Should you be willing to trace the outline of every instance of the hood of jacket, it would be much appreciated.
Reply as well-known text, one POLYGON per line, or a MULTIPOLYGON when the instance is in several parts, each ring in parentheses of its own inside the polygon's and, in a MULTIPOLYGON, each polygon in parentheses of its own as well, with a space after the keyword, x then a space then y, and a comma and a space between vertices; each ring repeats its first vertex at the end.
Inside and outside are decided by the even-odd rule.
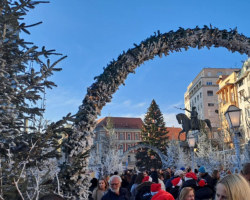
POLYGON ((142 183, 137 186, 137 190, 139 190, 146 186, 150 186, 149 187, 153 184, 153 182, 147 181, 142 183))

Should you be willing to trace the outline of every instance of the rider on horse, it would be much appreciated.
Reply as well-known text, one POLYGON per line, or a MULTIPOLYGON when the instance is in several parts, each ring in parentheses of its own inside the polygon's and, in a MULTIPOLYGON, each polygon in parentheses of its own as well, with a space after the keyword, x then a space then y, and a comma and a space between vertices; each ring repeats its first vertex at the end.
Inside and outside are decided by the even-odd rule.
POLYGON ((189 110, 185 108, 186 111, 191 113, 191 130, 200 130, 200 127, 198 118, 198 114, 196 110, 196 107, 193 106, 192 109, 192 111, 189 110))

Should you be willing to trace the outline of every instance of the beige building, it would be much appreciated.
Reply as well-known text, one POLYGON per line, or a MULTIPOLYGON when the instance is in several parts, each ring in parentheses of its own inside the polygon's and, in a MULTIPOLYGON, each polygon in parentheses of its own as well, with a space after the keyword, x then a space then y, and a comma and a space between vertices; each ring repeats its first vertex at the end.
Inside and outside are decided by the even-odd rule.
POLYGON ((238 106, 241 110, 242 108, 241 127, 241 132, 242 130, 245 134, 245 137, 248 141, 250 138, 250 93, 250 57, 249 59, 245 61, 241 69, 238 74, 237 78, 236 79, 235 86, 237 87, 238 97, 238 106))
MULTIPOLYGON (((213 128, 213 130, 211 134, 211 138, 213 135, 217 134, 217 129, 220 125, 219 121, 219 117, 217 113, 214 111, 218 110, 218 97, 215 93, 219 90, 219 86, 215 83, 221 75, 228 75, 237 70, 238 69, 232 68, 203 68, 201 71, 189 85, 185 94, 184 100, 185 104, 186 107, 189 101, 189 106, 190 110, 194 105, 196 108, 197 113, 198 111, 198 115, 199 119, 209 119, 213 128)), ((191 114, 186 111, 186 115, 191 116, 189 115, 191 114)))
MULTIPOLYGON (((136 145, 141 141, 141 137, 140 135, 143 122, 142 122, 141 118, 136 118, 116 117, 112 117, 116 134, 116 139, 118 140, 119 146, 117 147, 119 152, 121 155, 131 147, 135 146, 136 145)), ((98 120, 97 123, 98 123, 95 129, 96 138, 94 139, 94 143, 98 144, 97 145, 97 152, 101 151, 100 136, 102 134, 106 134, 106 130, 102 127, 107 125, 106 124, 107 117, 98 120)), ((129 153, 123 161, 124 165, 127 160, 128 162, 128 169, 132 169, 135 167, 136 157, 135 159, 136 150, 134 150, 129 153)))

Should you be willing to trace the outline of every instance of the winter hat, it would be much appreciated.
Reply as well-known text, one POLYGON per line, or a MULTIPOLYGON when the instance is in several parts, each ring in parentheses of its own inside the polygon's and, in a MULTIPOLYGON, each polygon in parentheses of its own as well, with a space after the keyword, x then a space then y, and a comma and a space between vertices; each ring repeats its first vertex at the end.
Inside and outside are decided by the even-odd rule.
POLYGON ((181 167, 180 170, 185 171, 185 167, 181 167))
POLYGON ((182 170, 177 170, 174 174, 175 177, 179 177, 180 175, 184 173, 182 170))
POLYGON ((206 185, 206 181, 203 179, 201 179, 198 183, 200 187, 204 187, 206 185))
POLYGON ((142 183, 148 181, 152 182, 152 178, 149 176, 147 176, 143 178, 142 183))
POLYGON ((185 181, 192 179, 197 180, 197 177, 195 173, 191 172, 190 172, 188 173, 187 173, 185 177, 185 181))
POLYGON ((199 169, 199 172, 202 173, 206 173, 206 168, 203 166, 202 165, 199 169))
POLYGON ((181 180, 179 176, 178 178, 173 179, 171 182, 173 186, 174 189, 175 187, 176 186, 180 186, 182 183, 182 178, 181 180))

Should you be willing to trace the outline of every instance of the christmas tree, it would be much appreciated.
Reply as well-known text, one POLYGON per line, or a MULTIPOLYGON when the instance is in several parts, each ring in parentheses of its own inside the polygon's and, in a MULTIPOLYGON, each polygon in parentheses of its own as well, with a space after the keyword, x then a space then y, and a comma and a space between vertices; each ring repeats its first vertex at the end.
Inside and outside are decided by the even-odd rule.
MULTIPOLYGON (((166 142, 167 141, 169 137, 167 135, 168 132, 165 127, 165 123, 161 112, 158 105, 156 104, 155 100, 151 100, 153 101, 148 109, 144 119, 144 123, 141 130, 141 134, 142 142, 139 143, 142 144, 148 144, 153 146, 159 149, 163 154, 167 155, 166 142)), ((138 151, 136 155, 137 161, 136 166, 141 170, 153 168, 160 169, 162 166, 161 160, 159 156, 153 152, 153 151, 146 148, 142 148, 142 149, 138 151)))

